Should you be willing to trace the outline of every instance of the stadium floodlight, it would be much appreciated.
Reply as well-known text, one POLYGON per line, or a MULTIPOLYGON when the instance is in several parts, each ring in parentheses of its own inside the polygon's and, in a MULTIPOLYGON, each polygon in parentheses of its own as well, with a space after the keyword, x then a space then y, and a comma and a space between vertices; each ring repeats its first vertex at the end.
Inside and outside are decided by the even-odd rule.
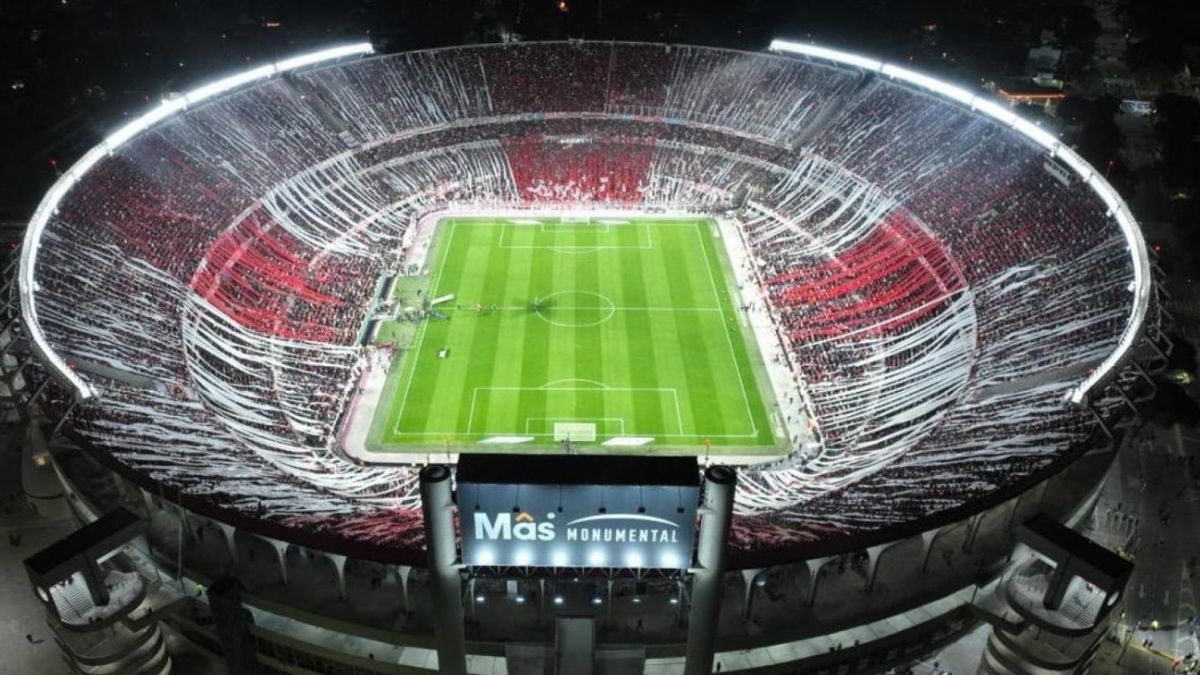
POLYGON ((108 153, 107 145, 101 144, 88 151, 63 174, 51 187, 44 196, 27 227, 20 256, 18 278, 21 309, 27 336, 34 349, 56 373, 70 384, 79 399, 84 400, 94 397, 94 391, 57 353, 49 344, 38 323, 36 303, 34 295, 37 286, 34 274, 42 234, 51 216, 56 213, 61 200, 80 178, 108 153))
POLYGON ((42 236, 49 219, 57 212, 59 204, 66 194, 96 163, 142 132, 194 104, 282 72, 338 58, 375 53, 369 41, 314 51, 248 70, 198 87, 177 98, 167 100, 112 132, 106 139, 86 153, 62 174, 44 195, 28 225, 23 239, 18 275, 21 310, 27 336, 34 349, 54 372, 71 386, 81 401, 95 396, 95 390, 73 370, 48 342, 38 321, 35 293, 37 286, 34 275, 42 236))
POLYGON ((523 547, 516 552, 515 561, 518 566, 529 566, 532 562, 533 558, 531 549, 528 547, 523 547))
POLYGON ((871 70, 967 106, 1012 129, 1048 151, 1078 175, 1099 197, 1116 220, 1125 238, 1132 262, 1134 299, 1128 320, 1116 347, 1069 395, 1069 400, 1076 404, 1082 404, 1090 391, 1118 367, 1139 337, 1148 308, 1151 292, 1150 266, 1145 240, 1128 207, 1117 192, 1092 166, 1064 144, 1052 133, 1016 113, 1008 106, 981 95, 977 95, 932 76, 858 54, 807 44, 775 39, 770 44, 770 50, 823 59, 850 66, 871 70))
POLYGON ((884 64, 879 72, 886 76, 930 90, 965 105, 971 105, 976 96, 967 90, 922 73, 890 64, 884 64))
POLYGON ((1088 184, 1103 200, 1125 236, 1133 263, 1133 289, 1134 297, 1130 317, 1115 349, 1071 392, 1070 399, 1073 403, 1080 404, 1084 402, 1089 392, 1107 378, 1117 367, 1131 350, 1141 333, 1141 327, 1148 311, 1152 286, 1149 269, 1148 249, 1141 231, 1126 204, 1115 190, 1100 173, 1093 172, 1088 179, 1088 184))
POLYGON ((349 56, 370 54, 375 52, 370 42, 364 42, 324 49, 306 53, 285 59, 272 64, 261 66, 220 79, 197 88, 184 95, 188 106, 194 105, 204 100, 278 74, 323 62, 349 56))
POLYGON ((1064 144, 1059 144, 1054 151, 1054 157, 1073 170, 1086 181, 1090 182, 1091 176, 1095 174, 1093 167, 1084 160, 1075 152, 1064 144))
POLYGON ((772 41, 769 48, 773 51, 779 51, 803 55, 849 65, 876 72, 880 71, 884 64, 881 60, 816 45, 786 41, 777 39, 772 41))
POLYGON ((1104 202, 1110 214, 1115 215, 1121 206, 1120 199, 1099 173, 1093 173, 1087 180, 1088 184, 1104 202))
POLYGON ((181 97, 174 99, 163 101, 159 106, 121 127, 106 138, 104 144, 109 152, 111 152, 137 134, 186 107, 186 100, 181 97))
POLYGON ((661 567, 668 569, 676 569, 682 567, 682 561, 679 555, 672 551, 667 551, 662 554, 661 559, 661 567))
POLYGON ((1062 143, 1059 140, 1054 134, 1035 123, 1025 118, 1015 114, 1012 126, 1018 131, 1045 148, 1052 149, 1062 143))
POLYGON ((275 63, 276 72, 284 72, 322 62, 350 56, 360 56, 374 54, 374 49, 371 43, 363 42, 324 49, 288 58, 275 63))
POLYGON ((261 66, 208 83, 188 92, 182 97, 189 107, 205 100, 221 94, 274 75, 276 71, 275 66, 269 64, 261 66))

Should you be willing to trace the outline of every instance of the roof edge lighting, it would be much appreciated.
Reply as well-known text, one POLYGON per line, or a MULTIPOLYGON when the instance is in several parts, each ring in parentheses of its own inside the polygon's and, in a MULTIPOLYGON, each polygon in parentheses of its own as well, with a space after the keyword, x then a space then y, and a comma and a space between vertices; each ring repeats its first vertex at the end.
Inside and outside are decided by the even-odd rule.
POLYGON ((1079 176, 1103 202, 1125 237, 1133 265, 1133 284, 1134 300, 1129 317, 1115 349, 1069 393, 1068 398, 1074 404, 1084 404, 1090 392, 1106 380, 1129 354, 1138 338, 1148 310, 1152 287, 1149 258, 1144 238, 1127 205, 1110 183, 1085 160, 1051 133, 992 98, 977 94, 928 74, 901 67, 859 54, 808 44, 775 39, 769 45, 771 51, 804 56, 867 70, 941 96, 979 112, 1014 130, 1048 151, 1079 176))
POLYGON ((38 321, 34 294, 37 289, 34 274, 42 235, 50 217, 56 212, 63 197, 96 163, 145 130, 191 106, 251 83, 285 72, 340 58, 373 54, 374 49, 370 42, 360 42, 309 52, 235 74, 200 86, 179 97, 164 102, 117 129, 68 168, 48 190, 36 209, 24 235, 19 264, 18 280, 22 317, 30 343, 51 369, 75 390, 76 397, 83 401, 96 395, 94 389, 69 366, 47 341, 38 321))

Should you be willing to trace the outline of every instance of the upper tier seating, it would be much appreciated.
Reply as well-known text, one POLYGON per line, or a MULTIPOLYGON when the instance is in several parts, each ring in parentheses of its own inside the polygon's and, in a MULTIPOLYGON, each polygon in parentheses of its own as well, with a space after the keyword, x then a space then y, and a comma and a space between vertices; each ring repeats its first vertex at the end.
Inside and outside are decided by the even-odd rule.
POLYGON ((853 71, 771 56, 689 47, 587 43, 484 46, 384 56, 271 79, 170 118, 104 159, 69 193, 47 228, 37 275, 40 321, 51 344, 102 393, 72 417, 78 437, 153 478, 258 516, 412 546, 419 518, 414 469, 349 463, 336 454, 338 426, 364 365, 357 341, 383 275, 394 274, 420 218, 450 205, 493 209, 597 207, 726 210, 742 197, 739 225, 750 254, 745 276, 762 291, 820 446, 744 472, 740 478, 734 536, 739 548, 771 549, 926 515, 1018 481, 1095 431, 1089 415, 1062 404, 1066 392, 1113 350, 1128 315, 1132 270, 1120 231, 1085 184, 1064 184, 1043 170, 1040 150, 968 110, 853 71))

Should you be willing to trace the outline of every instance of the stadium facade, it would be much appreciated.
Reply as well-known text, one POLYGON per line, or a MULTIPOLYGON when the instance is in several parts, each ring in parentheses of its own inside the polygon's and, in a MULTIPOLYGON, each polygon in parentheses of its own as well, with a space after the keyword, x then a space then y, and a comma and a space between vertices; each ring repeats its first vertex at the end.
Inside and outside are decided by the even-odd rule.
MULTIPOLYGON (((1135 404, 1149 395, 1165 350, 1146 248, 1127 207, 1105 180, 1057 138, 994 101, 909 70, 857 55, 780 41, 762 54, 673 45, 574 42, 479 46, 375 56, 368 44, 336 48, 252 69, 173 99, 118 130, 68 170, 46 195, 27 231, 18 269, 20 321, 6 320, 6 346, 10 375, 55 431, 46 449, 84 521, 122 504, 147 519, 147 534, 123 562, 203 585, 240 570, 249 585, 238 600, 253 611, 261 663, 323 663, 328 672, 400 672, 373 663, 392 646, 428 653, 433 624, 416 460, 412 465, 351 460, 339 441, 367 357, 363 343, 385 287, 406 272, 421 224, 445 215, 703 213, 717 219, 745 253, 737 279, 772 327, 760 341, 792 379, 775 390, 781 418, 805 420, 784 457, 739 468, 729 540, 727 584, 743 590, 721 605, 717 650, 743 668, 879 669, 943 640, 968 624, 969 588, 1008 554, 1013 524, 1038 511, 1069 522, 1084 515, 1135 404), (333 599, 317 584, 296 588, 315 556, 331 562, 333 599), (377 644, 370 658, 339 645, 338 634, 377 644)), ((621 644, 666 668, 681 654, 690 575, 637 565, 559 569, 515 565, 465 571, 469 653, 514 661, 513 642, 541 650, 554 633, 546 618, 583 583, 585 604, 605 608, 597 651, 621 659, 621 644), (512 624, 488 614, 505 601, 512 624)), ((193 600, 193 615, 167 618, 200 642, 219 641, 200 619, 212 608, 193 600)))

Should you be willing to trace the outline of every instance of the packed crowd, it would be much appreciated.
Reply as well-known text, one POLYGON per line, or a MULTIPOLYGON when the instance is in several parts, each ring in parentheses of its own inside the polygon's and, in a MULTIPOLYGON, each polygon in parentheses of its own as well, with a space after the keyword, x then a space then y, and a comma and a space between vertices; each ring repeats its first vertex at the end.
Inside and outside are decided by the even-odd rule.
POLYGON ((905 211, 891 213, 866 237, 832 259, 816 259, 767 279, 781 322, 794 327, 791 338, 798 343, 808 343, 861 331, 877 334, 898 330, 940 309, 947 299, 966 287, 956 267, 940 244, 916 224, 905 211))
POLYGON ((1111 350, 1127 313, 1130 265, 1120 234, 1085 185, 1063 183, 1045 171, 1038 150, 963 109, 852 71, 770 56, 677 46, 574 43, 472 47, 387 56, 275 78, 165 121, 101 162, 68 196, 47 229, 37 273, 40 321, 54 347, 101 389, 100 401, 82 407, 74 421, 84 438, 161 481, 217 492, 232 504, 262 504, 254 495, 270 491, 269 515, 296 520, 320 512, 338 517, 416 505, 413 470, 359 465, 337 456, 336 427, 365 362, 357 341, 382 275, 395 274, 419 217, 447 206, 498 208, 610 206, 735 212, 752 259, 748 282, 760 285, 795 377, 805 390, 823 447, 742 474, 736 528, 743 546, 767 546, 877 526, 893 513, 913 517, 952 505, 1041 467, 1092 429, 1084 414, 1061 405, 1064 392, 1111 350), (293 498, 264 487, 272 477, 310 486, 293 498), (198 470, 206 455, 225 458, 198 470))
POLYGON ((197 268, 191 284, 192 289, 221 312, 246 328, 286 339, 344 344, 351 342, 357 333, 356 327, 374 290, 374 281, 381 272, 376 260, 335 255, 320 256, 274 223, 267 212, 258 210, 221 234, 197 268))
POLYGON ((605 139, 602 143, 588 137, 555 139, 534 137, 510 139, 504 146, 518 192, 524 200, 534 202, 556 202, 585 204, 591 202, 611 204, 643 202, 646 185, 646 178, 653 156, 653 139, 605 139))

